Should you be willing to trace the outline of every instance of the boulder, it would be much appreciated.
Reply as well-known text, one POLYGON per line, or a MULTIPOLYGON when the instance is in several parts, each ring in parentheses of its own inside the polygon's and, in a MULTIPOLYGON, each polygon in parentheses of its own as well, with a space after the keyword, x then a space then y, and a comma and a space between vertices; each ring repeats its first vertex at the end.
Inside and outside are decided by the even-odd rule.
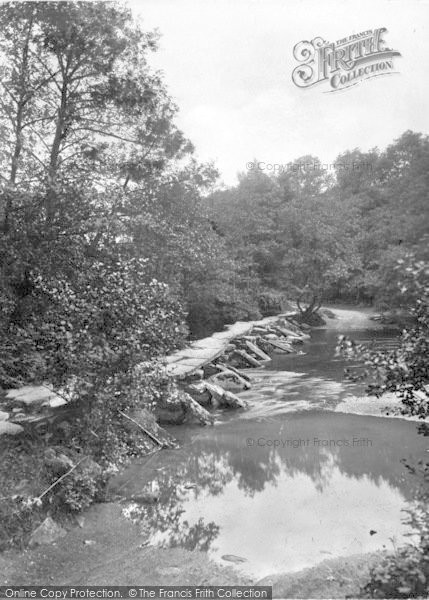
POLYGON ((246 345, 250 352, 252 352, 259 359, 263 361, 269 361, 271 360, 269 356, 255 344, 249 341, 246 341, 246 345))
POLYGON ((22 404, 28 406, 39 406, 48 401, 54 398, 58 398, 54 391, 47 386, 41 385, 43 386, 25 386, 21 388, 8 390, 6 397, 18 404, 22 404))
POLYGON ((231 370, 226 369, 222 369, 221 372, 211 377, 210 377, 209 381, 214 384, 219 386, 225 390, 233 392, 237 392, 247 390, 251 387, 250 383, 241 377, 231 370))
POLYGON ((9 413, 0 410, 0 421, 4 421, 8 420, 9 416, 9 413))
POLYGON ((38 545, 46 544, 50 544, 63 537, 68 533, 50 517, 47 517, 34 531, 31 536, 29 542, 29 547, 34 547, 38 545))
POLYGON ((202 368, 194 371, 187 377, 187 380, 192 381, 196 381, 200 380, 204 378, 204 371, 202 368))
POLYGON ((215 418, 204 408, 188 394, 185 392, 181 392, 180 396, 182 405, 185 410, 185 414, 188 418, 190 416, 196 418, 202 425, 213 424, 215 418))
POLYGON ((201 383, 205 390, 207 390, 211 397, 211 405, 215 408, 219 408, 224 391, 219 385, 205 381, 201 383))
POLYGON ((10 421, 0 421, 0 436, 3 435, 16 435, 24 431, 23 427, 17 424, 9 422, 10 421))
POLYGON ((21 412, 17 413, 14 413, 13 416, 13 421, 23 421, 27 420, 27 416, 25 413, 21 412))
POLYGON ((269 333, 268 329, 263 327, 256 326, 252 329, 252 333, 256 335, 264 335, 268 333, 269 333))
POLYGON ((284 341, 271 340, 267 340, 267 344, 268 343, 274 347, 274 351, 278 353, 279 351, 283 353, 293 353, 294 351, 291 345, 288 343, 284 341))
POLYGON ((261 362, 260 361, 256 359, 247 352, 243 350, 236 349, 233 354, 241 357, 244 361, 246 363, 252 367, 257 367, 261 366, 261 362))
POLYGON ((232 371, 248 382, 250 383, 251 381, 251 377, 247 374, 229 365, 226 365, 221 363, 217 363, 216 366, 221 370, 228 370, 232 371))
POLYGON ((225 390, 220 386, 210 382, 205 381, 200 385, 204 385, 210 393, 212 397, 212 403, 213 407, 243 408, 247 408, 247 402, 238 397, 234 394, 230 392, 225 390))
POLYGON ((197 382, 197 383, 185 386, 184 391, 187 393, 202 406, 206 407, 210 406, 211 402, 211 395, 201 383, 202 382, 197 382))
POLYGON ((242 408, 244 409, 248 407, 248 403, 243 399, 240 398, 234 394, 226 390, 222 396, 221 405, 226 407, 235 409, 242 408))
POLYGON ((155 415, 146 409, 142 408, 134 408, 127 413, 128 419, 124 417, 123 424, 124 428, 131 433, 140 436, 144 436, 150 434, 163 443, 167 445, 172 441, 172 439, 167 432, 158 425, 156 421, 155 415))
MULTIPOLYGON (((250 378, 246 375, 241 373, 236 369, 232 367, 232 368, 220 363, 216 365, 220 372, 220 374, 214 377, 220 377, 220 380, 225 379, 232 379, 238 383, 245 390, 251 389, 251 382, 250 378)), ((220 384, 224 389, 226 389, 224 385, 220 384)))

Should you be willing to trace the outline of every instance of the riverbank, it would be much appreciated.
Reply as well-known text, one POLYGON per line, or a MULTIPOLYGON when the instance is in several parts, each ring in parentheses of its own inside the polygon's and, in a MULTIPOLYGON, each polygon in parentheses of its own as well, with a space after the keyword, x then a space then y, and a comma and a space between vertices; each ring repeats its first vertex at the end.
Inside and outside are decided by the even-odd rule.
MULTIPOLYGON (((399 459, 402 455, 401 440, 409 440, 409 423, 404 434, 400 419, 395 421, 394 434, 386 419, 371 419, 325 412, 322 420, 314 421, 312 414, 273 419, 270 412, 261 413, 259 426, 250 412, 233 413, 218 420, 214 428, 178 428, 188 432, 179 449, 164 450, 149 458, 138 460, 117 479, 116 488, 121 487, 122 500, 95 505, 84 513, 84 519, 70 526, 65 536, 50 544, 19 552, 10 551, 0 556, 0 568, 5 584, 43 584, 132 585, 143 581, 147 585, 253 584, 261 579, 258 575, 227 566, 209 551, 210 544, 190 550, 179 540, 180 547, 159 547, 153 536, 158 531, 167 533, 173 528, 196 540, 213 530, 193 526, 201 516, 201 506, 207 511, 208 521, 219 523, 220 514, 226 517, 219 531, 230 536, 215 543, 226 549, 220 553, 245 558, 250 567, 254 556, 263 558, 267 550, 258 535, 269 535, 275 553, 296 553, 304 560, 310 554, 304 545, 306 538, 311 549, 311 536, 321 537, 317 532, 319 511, 331 534, 329 552, 341 552, 341 544, 335 549, 334 525, 338 517, 338 501, 346 514, 350 508, 343 504, 356 497, 355 510, 359 509, 365 496, 371 503, 399 509, 398 495, 389 489, 400 481, 399 459), (316 435, 338 439, 345 435, 348 418, 350 433, 360 433, 377 441, 375 449, 323 451, 314 446, 273 453, 271 447, 249 448, 246 444, 249 434, 267 439, 306 438, 316 435), (136 491, 149 485, 153 480, 159 483, 159 500, 152 505, 140 507, 142 518, 128 519, 136 491), (397 463, 399 468, 384 483, 388 466, 397 463), (358 481, 365 481, 365 495, 360 501, 358 481), (326 485, 331 477, 337 484, 330 492, 326 485), (254 528, 255 540, 249 539, 246 527, 254 528), (272 538, 283 530, 286 542, 272 538), (313 522, 304 510, 307 505, 312 507, 313 522), (240 537, 247 549, 233 547, 240 537), (399 440, 394 459, 392 453, 395 440, 399 440), (338 499, 336 489, 341 489, 342 501, 338 499), (189 522, 188 529, 182 527, 183 519, 189 522), (327 488, 328 497, 319 495, 327 488), (380 465, 379 451, 384 462, 380 465)), ((281 574, 286 568, 271 571, 275 597, 318 597, 341 598, 355 594, 365 582, 369 567, 377 553, 357 554, 359 548, 352 545, 344 557, 332 557, 327 562, 317 546, 312 552, 317 563, 309 568, 295 568, 293 573, 281 574)), ((369 540, 377 548, 377 538, 387 539, 391 530, 383 531, 383 524, 392 527, 385 512, 371 516, 371 521, 358 512, 350 519, 365 530, 349 531, 347 539, 369 540)), ((342 330, 345 322, 359 330, 368 317, 341 313, 335 319, 334 329, 342 330)), ((319 381, 314 388, 315 393, 324 392, 319 381)), ((297 355, 296 360, 306 360, 306 355, 297 355)))
POLYGON ((146 545, 137 527, 123 517, 120 505, 111 503, 91 507, 85 514, 85 520, 82 527, 77 526, 68 533, 67 539, 53 545, 20 553, 10 552, 0 555, 0 585, 156 585, 272 585, 274 598, 343 598, 356 596, 361 585, 366 584, 369 568, 381 558, 379 554, 351 556, 343 559, 325 560, 315 567, 291 574, 286 574, 267 577, 261 580, 242 575, 234 567, 221 566, 207 559, 207 553, 200 551, 191 551, 181 548, 158 548, 146 545))

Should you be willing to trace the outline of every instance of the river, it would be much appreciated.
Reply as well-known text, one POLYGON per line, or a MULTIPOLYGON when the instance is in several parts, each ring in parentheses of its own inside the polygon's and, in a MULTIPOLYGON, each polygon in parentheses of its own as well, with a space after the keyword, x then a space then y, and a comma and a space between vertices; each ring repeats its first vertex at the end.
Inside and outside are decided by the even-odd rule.
POLYGON ((416 460, 423 457, 426 445, 424 437, 417 434, 416 422, 370 415, 352 414, 354 399, 365 396, 363 384, 345 382, 343 374, 344 361, 334 355, 338 333, 349 333, 356 339, 391 345, 396 334, 377 329, 364 313, 353 311, 336 311, 337 319, 330 320, 329 327, 313 330, 311 341, 303 346, 304 355, 277 355, 267 368, 249 371, 254 381, 252 389, 242 394, 251 404, 247 412, 220 414, 214 428, 180 427, 170 429, 180 443, 180 449, 164 451, 132 465, 113 482, 112 489, 120 489, 126 499, 148 485, 159 494, 159 502, 149 506, 126 500, 122 512, 140 527, 142 535, 149 545, 203 550, 218 564, 233 564, 242 573, 256 579, 275 573, 297 571, 326 559, 395 548, 403 542, 407 531, 403 511, 419 483, 404 467, 401 459, 416 460))
POLYGON ((336 310, 337 319, 329 319, 326 328, 312 330, 312 340, 303 346, 303 355, 277 355, 266 369, 252 369, 253 387, 242 395, 249 401, 250 410, 219 413, 214 427, 183 426, 170 429, 181 445, 137 460, 110 481, 111 492, 119 492, 123 500, 93 505, 80 517, 79 525, 68 527, 67 535, 56 542, 20 552, 16 550, 0 554, 0 580, 2 584, 108 585, 235 585, 273 580, 277 597, 334 597, 357 596, 358 581, 375 551, 394 548, 403 543, 407 528, 403 522, 403 511, 419 483, 405 468, 401 459, 413 461, 423 457, 427 440, 417 433, 416 422, 382 416, 382 403, 364 397, 363 384, 347 383, 343 376, 344 361, 335 356, 335 344, 339 332, 387 346, 395 343, 395 333, 379 330, 364 311, 336 310), (149 486, 160 500, 152 505, 137 504, 130 498, 149 486), (333 563, 340 563, 341 576, 331 571, 333 563), (301 570, 315 565, 316 577, 301 570), (295 576, 301 579, 289 586, 295 576))

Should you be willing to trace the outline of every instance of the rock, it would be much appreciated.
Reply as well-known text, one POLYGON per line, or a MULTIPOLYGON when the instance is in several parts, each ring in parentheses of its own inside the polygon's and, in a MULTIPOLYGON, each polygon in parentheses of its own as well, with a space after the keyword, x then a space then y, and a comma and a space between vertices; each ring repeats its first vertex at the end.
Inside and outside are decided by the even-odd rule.
POLYGON ((88 545, 91 546, 96 544, 96 541, 94 540, 87 539, 89 540, 84 540, 84 545, 88 545))
POLYGON ((221 386, 205 381, 201 383, 209 393, 211 397, 211 404, 213 408, 217 408, 220 406, 222 398, 224 391, 221 386))
POLYGON ((9 413, 5 412, 0 410, 0 421, 3 421, 8 420, 9 416, 9 413))
POLYGON ((58 396, 51 398, 47 401, 43 402, 43 406, 48 406, 51 408, 55 408, 66 405, 67 401, 64 399, 58 396))
POLYGON ((243 379, 249 383, 251 383, 251 377, 245 373, 229 365, 225 365, 221 363, 217 363, 216 367, 217 366, 220 370, 225 370, 223 369, 229 370, 235 373, 241 377, 243 379))
POLYGON ((33 532, 30 538, 29 543, 29 547, 34 547, 38 545, 46 544, 50 544, 63 537, 67 534, 66 530, 65 530, 54 521, 51 517, 47 517, 33 532))
POLYGON ((246 341, 246 344, 247 348, 261 360, 264 361, 269 361, 271 360, 269 356, 264 352, 256 345, 249 341, 246 341))
POLYGON ((247 408, 247 402, 238 397, 234 394, 230 392, 225 390, 219 385, 209 382, 205 381, 200 384, 208 390, 212 397, 212 405, 215 407, 242 408, 247 408))
POLYGON ((253 357, 249 354, 243 350, 236 349, 234 353, 234 354, 239 356, 252 367, 257 367, 261 366, 261 362, 253 357))
POLYGON ((130 410, 127 416, 134 420, 132 421, 128 419, 123 419, 123 427, 128 431, 139 436, 146 436, 141 427, 153 435, 159 440, 166 444, 172 441, 169 435, 158 425, 154 414, 143 408, 130 410))
POLYGON ((199 384, 192 384, 187 386, 184 391, 191 395, 200 405, 204 407, 208 407, 211 403, 211 398, 210 393, 206 390, 207 389, 199 384))
POLYGON ((14 413, 13 416, 13 421, 19 421, 26 420, 27 416, 25 413, 20 412, 18 413, 14 413))
POLYGON ((180 400, 185 410, 186 417, 190 415, 198 420, 202 425, 213 424, 215 418, 204 408, 188 394, 185 392, 181 392, 180 396, 180 400))
POLYGON ((222 555, 221 558, 226 561, 237 563, 240 563, 247 562, 247 559, 245 558, 234 555, 228 555, 230 554, 226 555, 222 555))
POLYGON ((258 335, 265 335, 269 332, 267 328, 259 327, 260 326, 256 326, 252 329, 252 333, 258 335))
POLYGON ((284 341, 280 342, 280 341, 271 340, 267 340, 268 343, 272 345, 275 349, 274 351, 280 351, 286 353, 293 353, 294 351, 291 345, 284 341))
POLYGON ((217 366, 211 363, 210 364, 204 365, 204 377, 209 377, 217 373, 218 371, 217 366))
POLYGON ((198 381, 204 378, 204 371, 201 367, 201 369, 197 369, 191 373, 185 376, 184 381, 186 383, 191 383, 195 381, 198 381))
POLYGON ((184 484, 184 486, 183 486, 185 490, 193 489, 197 488, 197 484, 193 483, 187 483, 189 484, 184 484))
POLYGON ((3 435, 16 435, 24 431, 23 427, 17 424, 9 422, 10 421, 0 421, 0 436, 3 435))
POLYGON ((276 333, 283 337, 299 338, 301 337, 301 333, 299 334, 292 330, 293 329, 288 329, 284 327, 278 326, 276 326, 275 329, 276 333))
POLYGON ((225 391, 221 401, 221 405, 230 408, 247 408, 248 406, 246 401, 238 397, 234 394, 228 391, 225 391))
POLYGON ((210 382, 223 388, 224 390, 232 392, 237 392, 246 390, 251 387, 249 383, 231 371, 224 371, 213 376, 209 380, 210 382))
POLYGON ((40 405, 54 398, 58 398, 54 391, 46 386, 41 386, 25 386, 21 388, 8 390, 6 397, 13 400, 14 402, 23 404, 29 406, 40 405))

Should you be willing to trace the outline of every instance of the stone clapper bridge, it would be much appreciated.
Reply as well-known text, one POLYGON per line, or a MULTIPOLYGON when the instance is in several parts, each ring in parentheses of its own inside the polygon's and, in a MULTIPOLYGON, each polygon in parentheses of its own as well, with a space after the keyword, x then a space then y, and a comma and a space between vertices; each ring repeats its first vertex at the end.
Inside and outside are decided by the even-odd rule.
MULTIPOLYGON (((178 401, 183 409, 181 413, 195 418, 204 424, 213 422, 213 415, 206 409, 229 408, 246 408, 247 403, 234 393, 251 388, 251 379, 245 370, 251 368, 260 367, 270 361, 272 353, 295 353, 300 351, 295 346, 310 338, 307 325, 299 325, 295 320, 296 313, 290 312, 256 321, 238 322, 226 327, 224 331, 215 333, 209 337, 192 342, 189 347, 175 352, 164 359, 166 374, 177 382, 179 389, 178 401)), ((34 427, 53 418, 66 409, 67 400, 55 392, 49 384, 39 386, 27 386, 7 391, 4 398, 0 400, 0 435, 16 435, 24 432, 26 427, 34 427)), ((158 410, 156 415, 159 425, 175 423, 174 410, 177 418, 177 402, 158 410)))

